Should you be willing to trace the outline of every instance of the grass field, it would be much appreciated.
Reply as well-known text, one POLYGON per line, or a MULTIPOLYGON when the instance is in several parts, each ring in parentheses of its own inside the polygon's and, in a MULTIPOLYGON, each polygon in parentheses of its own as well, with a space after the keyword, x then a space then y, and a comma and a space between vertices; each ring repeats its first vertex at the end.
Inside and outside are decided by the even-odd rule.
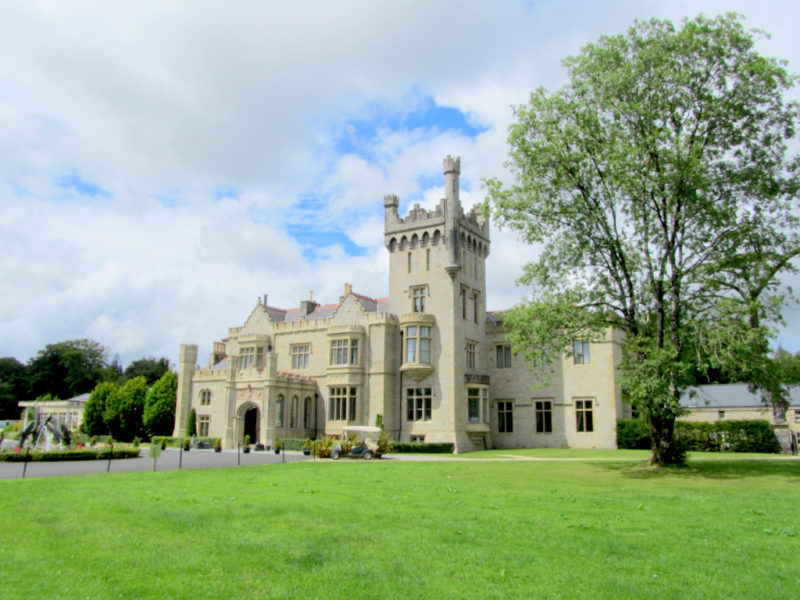
POLYGON ((501 598, 795 598, 800 594, 800 539, 796 513, 800 494, 800 461, 695 455, 687 468, 656 471, 645 468, 641 460, 607 460, 593 462, 491 461, 413 462, 388 461, 303 463, 227 469, 11 480, 0 481, 0 526, 4 542, 0 548, 0 591, 5 598, 501 598))

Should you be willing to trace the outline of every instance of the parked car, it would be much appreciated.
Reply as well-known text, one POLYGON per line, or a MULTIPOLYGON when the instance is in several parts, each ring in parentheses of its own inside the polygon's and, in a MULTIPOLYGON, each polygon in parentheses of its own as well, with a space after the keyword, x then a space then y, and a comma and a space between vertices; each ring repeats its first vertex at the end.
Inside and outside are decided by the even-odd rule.
POLYGON ((331 458, 337 460, 342 457, 355 458, 362 458, 365 460, 370 460, 375 457, 381 457, 377 441, 382 430, 376 427, 358 426, 350 426, 343 428, 340 441, 334 448, 331 453, 331 458), (356 438, 349 451, 350 452, 346 452, 342 449, 346 447, 351 436, 356 438))

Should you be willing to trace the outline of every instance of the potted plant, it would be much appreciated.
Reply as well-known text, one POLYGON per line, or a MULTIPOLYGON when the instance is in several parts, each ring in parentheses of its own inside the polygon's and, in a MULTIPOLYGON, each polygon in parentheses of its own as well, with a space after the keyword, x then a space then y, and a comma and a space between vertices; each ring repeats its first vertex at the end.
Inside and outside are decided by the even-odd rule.
POLYGON ((280 440, 276 440, 274 446, 275 455, 276 454, 280 454, 281 448, 281 444, 280 440))
POLYGON ((310 438, 306 438, 306 439, 303 446, 303 454, 307 456, 311 454, 311 451, 313 446, 313 442, 310 438))
POLYGON ((190 451, 190 445, 191 441, 190 438, 184 438, 183 441, 183 451, 187 452, 190 451))
POLYGON ((243 446, 243 452, 245 453, 249 453, 250 451, 250 438, 249 434, 244 435, 243 446))
POLYGON ((214 444, 214 451, 218 453, 222 450, 221 440, 220 438, 216 438, 214 444))

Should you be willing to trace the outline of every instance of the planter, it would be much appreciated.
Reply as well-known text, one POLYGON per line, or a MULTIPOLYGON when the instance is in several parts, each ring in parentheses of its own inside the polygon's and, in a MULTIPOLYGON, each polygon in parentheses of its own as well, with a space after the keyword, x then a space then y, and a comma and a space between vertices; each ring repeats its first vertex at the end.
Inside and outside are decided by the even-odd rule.
POLYGON ((307 456, 311 454, 311 453, 310 449, 306 448, 303 449, 303 454, 307 456))
POLYGON ((274 448, 275 454, 280 454, 281 449, 278 447, 274 448))
POLYGON ((221 446, 216 446, 214 449, 214 451, 220 453, 222 449, 221 446))
POLYGON ((250 447, 248 446, 244 447, 242 449, 244 453, 250 453, 250 447))

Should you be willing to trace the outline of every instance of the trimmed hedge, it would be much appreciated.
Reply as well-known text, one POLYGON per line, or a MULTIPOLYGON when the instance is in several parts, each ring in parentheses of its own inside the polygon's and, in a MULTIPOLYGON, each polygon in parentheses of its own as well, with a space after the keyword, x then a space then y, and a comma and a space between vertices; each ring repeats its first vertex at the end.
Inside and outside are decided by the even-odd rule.
POLYGON ((281 449, 288 451, 299 451, 303 450, 305 443, 305 438, 279 438, 281 449))
POLYGON ((392 442, 392 453, 420 453, 443 454, 452 454, 454 451, 454 443, 426 443, 392 442))
POLYGON ((648 425, 639 419, 620 419, 617 423, 617 445, 619 449, 651 449, 651 439, 648 425))
MULTIPOLYGON (((732 421, 694 422, 676 421, 675 426, 675 440, 689 451, 724 452, 780 453, 780 447, 771 424, 765 420, 730 420, 732 421)), ((637 419, 620 419, 617 424, 617 444, 620 449, 630 449, 634 448, 649 449, 651 445, 649 431, 645 423, 637 419)))
POLYGON ((114 448, 113 451, 109 449, 94 450, 90 449, 77 450, 43 451, 38 451, 4 452, 0 453, 0 462, 38 462, 61 461, 94 460, 107 460, 111 452, 111 458, 116 459, 137 458, 139 455, 139 448, 114 448))
MULTIPOLYGON (((153 436, 151 440, 151 445, 159 445, 164 441, 167 447, 178 448, 183 444, 183 440, 188 438, 180 438, 165 436, 153 436)), ((207 449, 213 449, 217 441, 221 441, 220 438, 214 437, 196 437, 192 441, 192 448, 207 449)))
POLYGON ((684 442, 689 450, 706 451, 755 452, 760 453, 780 453, 781 449, 772 427, 767 420, 732 420, 709 423, 705 422, 676 422, 676 438, 684 442))

